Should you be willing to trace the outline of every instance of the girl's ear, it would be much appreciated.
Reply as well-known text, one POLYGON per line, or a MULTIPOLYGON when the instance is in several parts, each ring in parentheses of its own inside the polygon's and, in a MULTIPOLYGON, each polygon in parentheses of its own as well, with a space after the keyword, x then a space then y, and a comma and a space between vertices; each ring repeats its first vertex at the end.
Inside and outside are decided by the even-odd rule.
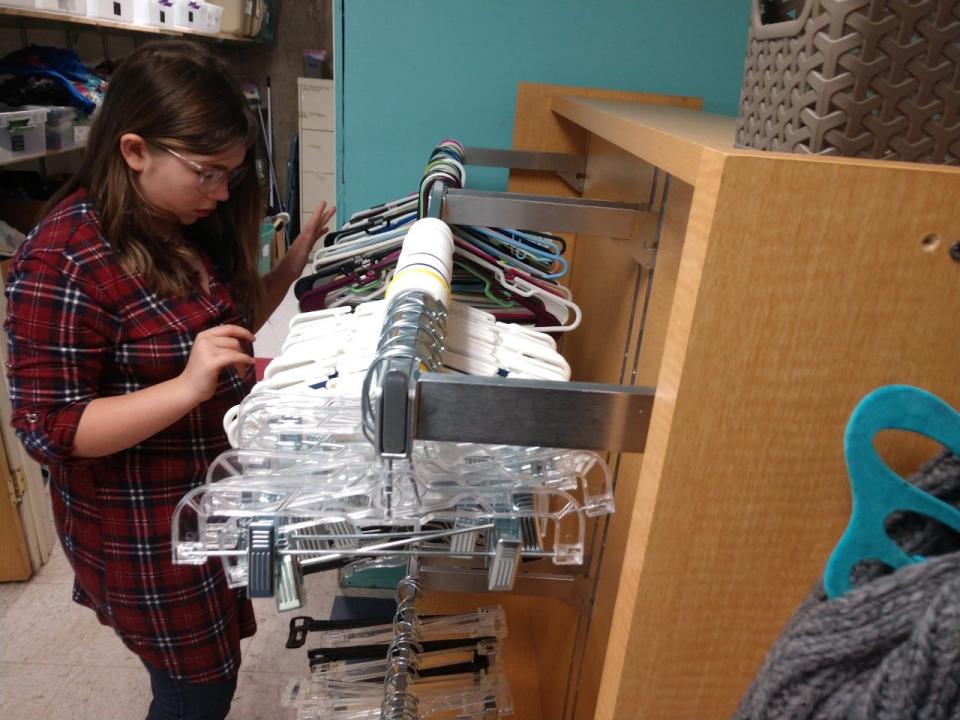
POLYGON ((126 133, 120 137, 120 152, 128 166, 135 172, 141 172, 144 168, 146 163, 147 145, 146 141, 139 135, 132 133, 126 133))

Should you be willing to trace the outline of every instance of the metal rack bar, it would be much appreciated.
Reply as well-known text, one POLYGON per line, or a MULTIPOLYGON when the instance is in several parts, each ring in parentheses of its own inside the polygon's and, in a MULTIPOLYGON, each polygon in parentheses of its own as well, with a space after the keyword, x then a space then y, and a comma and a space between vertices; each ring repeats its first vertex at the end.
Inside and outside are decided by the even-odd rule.
POLYGON ((431 209, 437 205, 441 207, 439 217, 449 224, 506 227, 554 232, 564 232, 624 239, 629 239, 635 235, 641 214, 648 209, 645 205, 605 201, 452 188, 436 183, 430 199, 431 209))
POLYGON ((416 439, 618 451, 623 452, 643 452, 655 393, 654 388, 572 382, 505 379, 432 373, 423 373, 418 380, 413 434, 416 439), (470 413, 463 413, 462 408, 470 408, 470 413))
POLYGON ((503 167, 512 169, 555 172, 579 194, 583 192, 586 164, 586 157, 563 153, 559 153, 473 147, 464 147, 464 164, 476 166, 503 167))

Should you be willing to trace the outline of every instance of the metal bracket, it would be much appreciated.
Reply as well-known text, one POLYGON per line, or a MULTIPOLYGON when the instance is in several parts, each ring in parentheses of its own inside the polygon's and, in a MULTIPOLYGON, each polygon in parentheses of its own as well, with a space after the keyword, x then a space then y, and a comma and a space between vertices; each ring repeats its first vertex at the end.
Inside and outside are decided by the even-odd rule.
POLYGON ((436 205, 440 205, 440 218, 449 224, 503 227, 554 232, 564 232, 624 239, 633 238, 646 205, 537 195, 449 188, 437 182, 430 198, 431 212, 436 205))
POLYGON ((655 388, 587 383, 493 378, 434 373, 423 373, 418 380, 413 434, 416 439, 550 447, 621 452, 643 452, 655 393, 655 388), (470 407, 472 412, 464 413, 463 407, 470 407))
POLYGON ((586 157, 562 153, 542 152, 472 147, 464 147, 464 164, 473 166, 502 167, 513 169, 555 172, 578 194, 583 193, 586 167, 586 157))

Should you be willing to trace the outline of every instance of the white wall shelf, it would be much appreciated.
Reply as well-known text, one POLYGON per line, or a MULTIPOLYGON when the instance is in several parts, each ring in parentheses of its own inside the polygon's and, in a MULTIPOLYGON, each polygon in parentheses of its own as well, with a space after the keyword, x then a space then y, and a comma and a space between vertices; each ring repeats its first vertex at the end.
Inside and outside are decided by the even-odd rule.
POLYGON ((83 25, 118 31, 177 37, 184 37, 188 36, 215 41, 236 42, 255 42, 252 38, 222 33, 210 33, 190 30, 183 28, 162 28, 88 17, 75 16, 70 14, 57 12, 5 7, 0 7, 0 22, 5 18, 21 18, 25 21, 42 21, 46 23, 57 23, 65 25, 83 25))
POLYGON ((68 148, 49 150, 42 153, 35 153, 9 159, 0 159, 0 167, 4 167, 12 165, 36 160, 49 158, 73 152, 81 149, 85 147, 85 143, 68 148))

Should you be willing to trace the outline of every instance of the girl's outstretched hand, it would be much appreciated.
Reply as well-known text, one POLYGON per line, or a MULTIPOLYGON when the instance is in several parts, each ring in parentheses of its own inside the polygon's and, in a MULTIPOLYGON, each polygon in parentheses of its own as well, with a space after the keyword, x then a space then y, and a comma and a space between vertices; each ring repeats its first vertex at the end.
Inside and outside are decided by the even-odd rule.
POLYGON ((328 232, 328 226, 336 212, 336 207, 327 207, 326 202, 322 202, 311 216, 287 251, 285 257, 290 256, 291 268, 294 272, 294 277, 300 277, 305 267, 316 241, 328 232))

